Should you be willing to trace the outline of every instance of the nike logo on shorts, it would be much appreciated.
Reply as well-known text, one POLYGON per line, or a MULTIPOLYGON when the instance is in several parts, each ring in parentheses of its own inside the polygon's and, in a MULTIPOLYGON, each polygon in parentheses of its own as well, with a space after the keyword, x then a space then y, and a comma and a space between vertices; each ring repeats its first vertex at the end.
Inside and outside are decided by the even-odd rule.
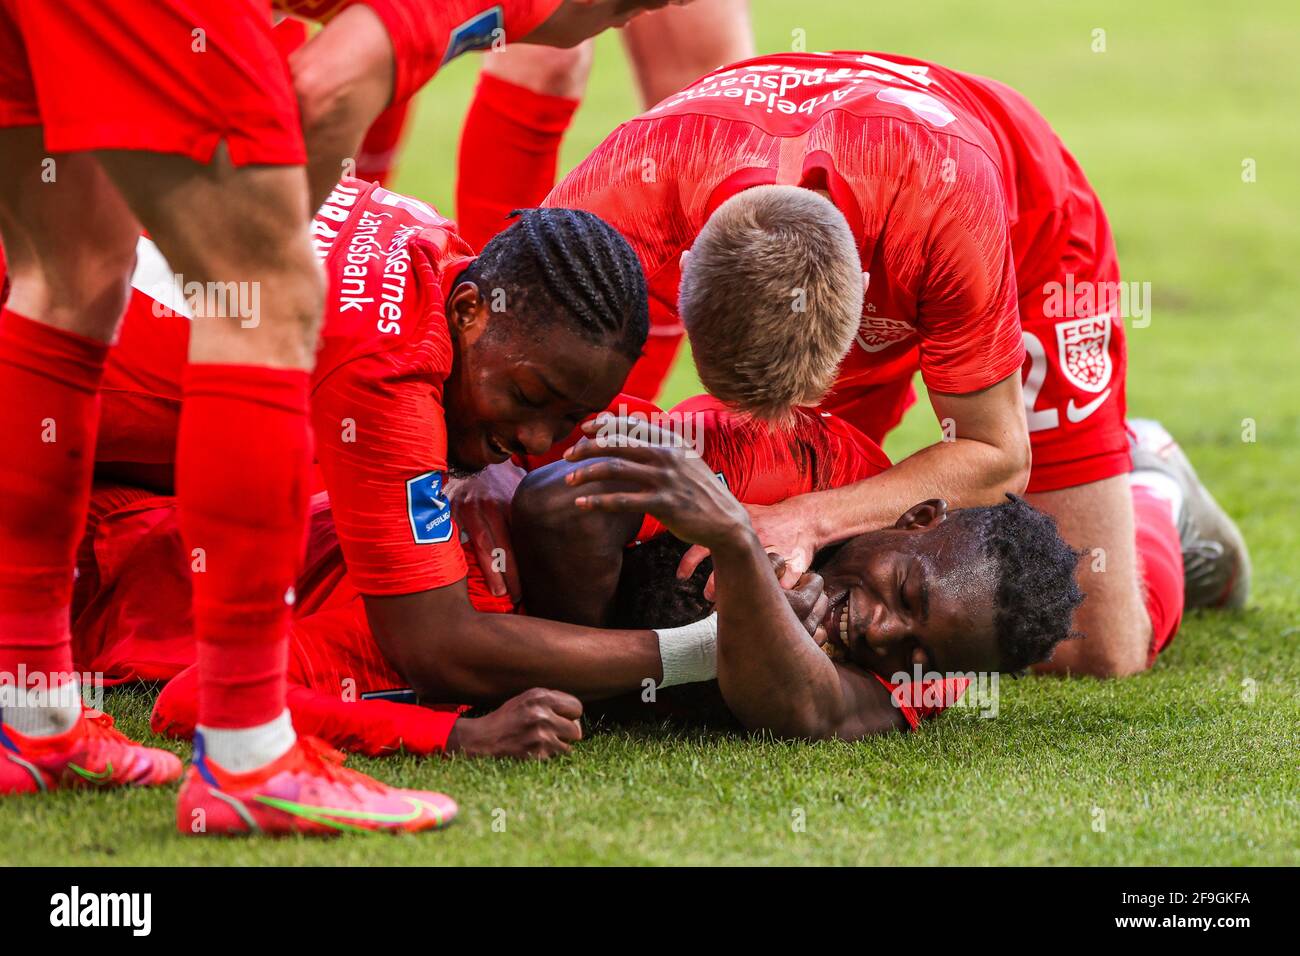
POLYGON ((1085 420, 1099 408, 1107 399, 1110 395, 1112 389, 1108 388, 1102 394, 1092 401, 1081 407, 1077 407, 1073 398, 1068 401, 1066 410, 1068 420, 1072 423, 1079 423, 1085 420))

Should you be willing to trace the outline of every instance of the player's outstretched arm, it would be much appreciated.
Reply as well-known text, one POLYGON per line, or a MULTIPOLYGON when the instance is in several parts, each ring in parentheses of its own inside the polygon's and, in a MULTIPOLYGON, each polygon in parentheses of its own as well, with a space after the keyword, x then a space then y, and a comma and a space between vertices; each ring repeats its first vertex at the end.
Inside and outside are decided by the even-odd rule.
MULTIPOLYGON (((565 454, 569 462, 582 463, 566 480, 578 486, 609 482, 625 483, 638 490, 591 494, 575 500, 578 507, 597 511, 651 513, 679 538, 708 547, 714 556, 718 616, 717 679, 727 707, 747 727, 797 739, 856 738, 902 725, 901 715, 891 706, 886 689, 868 675, 834 665, 815 642, 779 586, 771 562, 750 525, 746 511, 700 459, 667 441, 654 445, 635 439, 595 440, 607 420, 599 419, 583 427, 589 437, 565 454)), ((814 599, 810 617, 825 611, 825 595, 814 599)), ((615 427, 605 430, 616 437, 634 431, 615 427)), ((654 433, 642 424, 640 434, 654 433)))
POLYGON ((469 599, 465 578, 451 585, 408 595, 364 597, 368 620, 375 639, 387 658, 421 696, 439 700, 495 702, 533 687, 552 687, 588 701, 640 690, 647 679, 659 682, 662 678, 658 636, 651 630, 601 630, 517 615, 477 612, 469 599))

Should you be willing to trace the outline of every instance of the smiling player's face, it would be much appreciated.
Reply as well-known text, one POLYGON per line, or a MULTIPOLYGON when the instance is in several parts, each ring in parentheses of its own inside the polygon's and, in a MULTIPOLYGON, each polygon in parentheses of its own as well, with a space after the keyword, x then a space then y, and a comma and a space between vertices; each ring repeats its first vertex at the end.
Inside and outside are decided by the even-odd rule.
POLYGON ((492 313, 470 283, 463 283, 453 292, 447 308, 456 342, 456 358, 443 395, 447 419, 449 464, 458 471, 473 472, 517 454, 543 454, 592 414, 607 407, 619 391, 632 365, 628 359, 604 346, 590 342, 558 320, 544 323, 540 333, 522 332, 533 324, 507 313, 492 313))
POLYGON ((848 541, 821 571, 830 604, 824 623, 829 640, 839 645, 854 664, 888 678, 899 671, 911 673, 916 664, 924 671, 953 672, 998 670, 999 663, 994 621, 996 573, 974 536, 962 532, 958 513, 947 516, 942 502, 930 501, 909 510, 895 527, 864 534, 848 541))

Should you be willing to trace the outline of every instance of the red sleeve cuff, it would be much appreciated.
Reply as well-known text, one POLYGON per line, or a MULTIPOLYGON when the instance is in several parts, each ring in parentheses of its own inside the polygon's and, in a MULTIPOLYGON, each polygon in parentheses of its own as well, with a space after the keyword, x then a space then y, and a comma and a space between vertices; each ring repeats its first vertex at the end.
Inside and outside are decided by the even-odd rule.
POLYGON ((916 730, 922 720, 934 717, 959 701, 969 687, 970 681, 967 677, 951 677, 904 682, 896 685, 877 674, 873 674, 889 691, 891 699, 898 708, 911 729, 916 730))
POLYGON ((384 756, 400 750, 419 755, 426 755, 444 752, 453 725, 460 716, 460 710, 437 710, 415 705, 382 700, 364 700, 349 702, 300 686, 290 686, 287 703, 297 732, 319 737, 337 748, 370 756, 384 756))

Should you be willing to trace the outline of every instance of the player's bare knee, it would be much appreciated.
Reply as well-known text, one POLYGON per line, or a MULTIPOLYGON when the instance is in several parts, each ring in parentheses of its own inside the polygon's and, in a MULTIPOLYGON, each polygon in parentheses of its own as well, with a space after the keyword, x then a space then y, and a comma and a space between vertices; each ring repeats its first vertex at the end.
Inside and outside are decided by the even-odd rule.
POLYGON ((7 305, 17 312, 54 326, 106 341, 112 338, 125 310, 131 294, 131 280, 136 261, 135 244, 136 234, 97 237, 69 237, 58 252, 39 244, 30 244, 7 264, 10 289, 7 305))
POLYGON ((267 358, 295 365, 306 364, 302 359, 313 354, 322 319, 325 295, 325 279, 319 262, 311 251, 304 226, 285 235, 265 238, 252 245, 266 253, 259 257, 250 248, 204 251, 191 266, 215 305, 212 317, 227 320, 227 326, 254 331, 267 358))
POLYGON ((516 45, 485 61, 484 72, 537 93, 545 95, 578 98, 583 95, 594 57, 592 43, 583 43, 569 48, 534 45, 516 45))

